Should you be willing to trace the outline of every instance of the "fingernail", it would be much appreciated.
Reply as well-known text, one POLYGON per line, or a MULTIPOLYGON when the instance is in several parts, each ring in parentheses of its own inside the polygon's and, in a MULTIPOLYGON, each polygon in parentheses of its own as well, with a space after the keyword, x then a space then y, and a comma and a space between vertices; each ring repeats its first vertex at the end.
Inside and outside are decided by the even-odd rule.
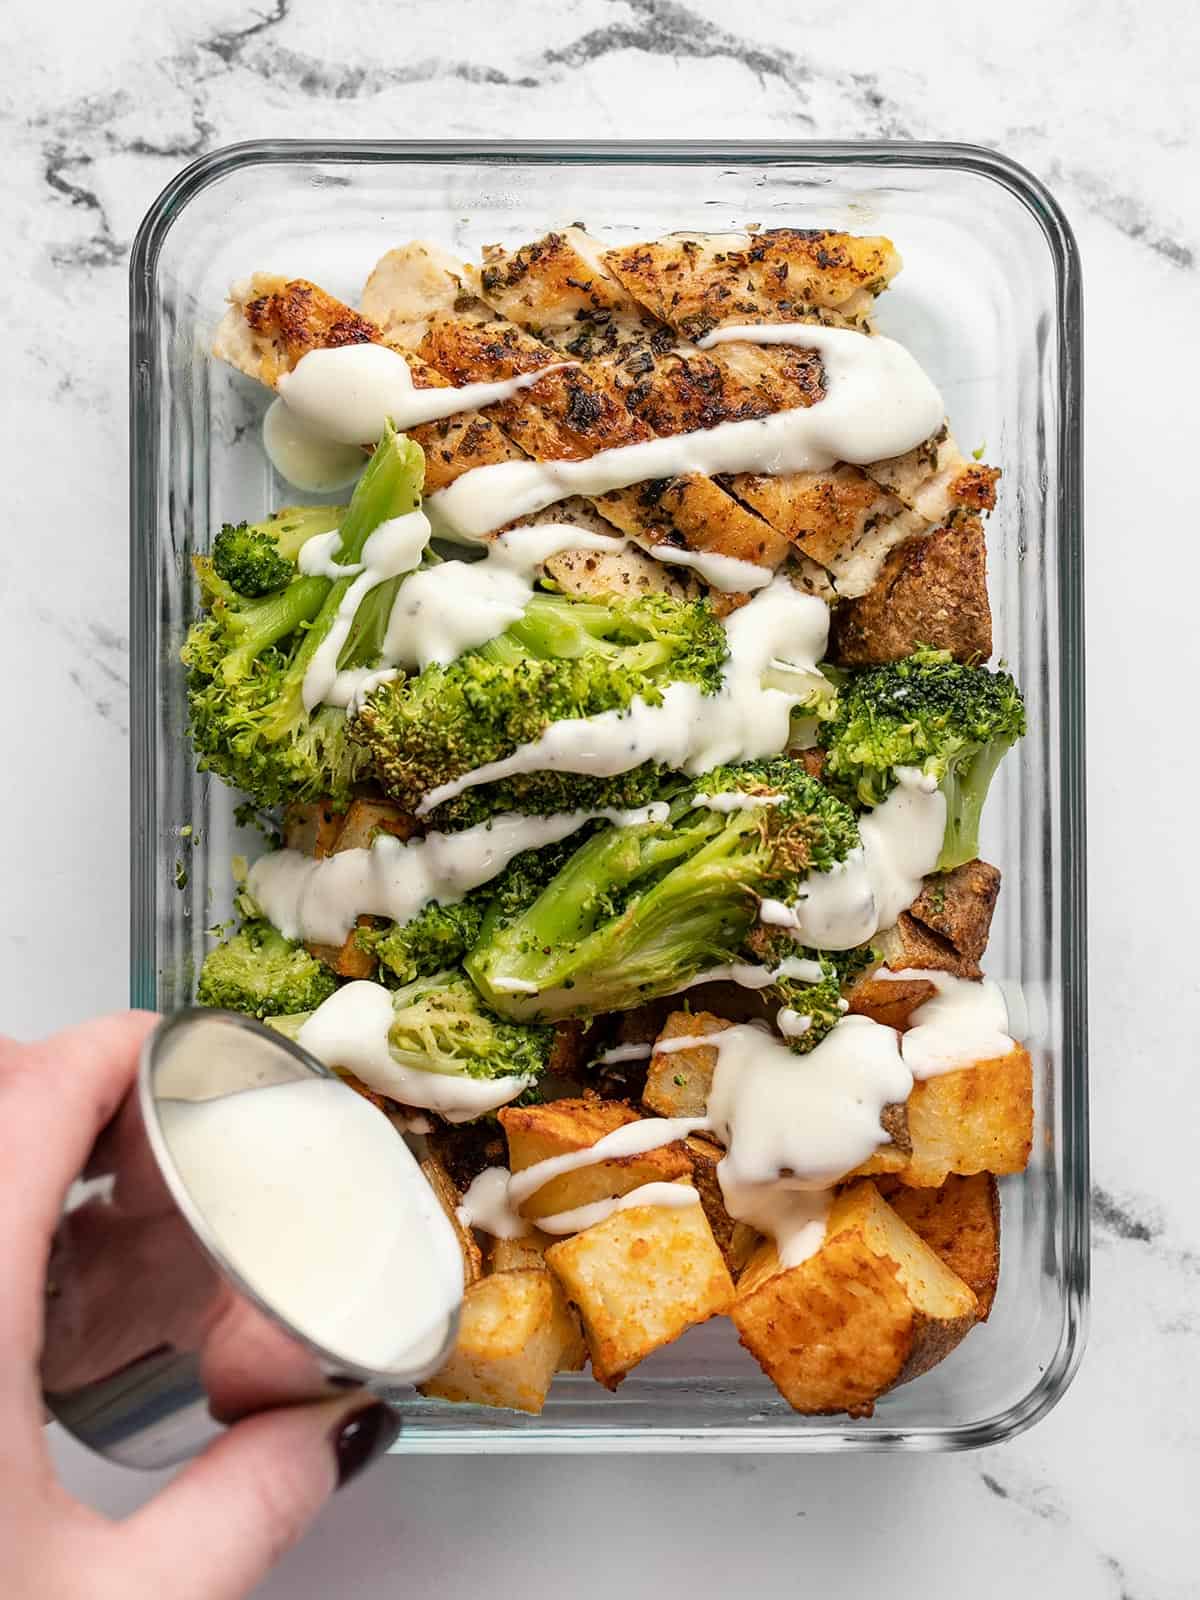
POLYGON ((353 1413, 340 1424, 333 1437, 337 1469, 337 1485, 339 1489, 361 1473, 374 1459, 386 1452, 400 1433, 401 1419, 397 1412, 383 1402, 376 1401, 353 1413))

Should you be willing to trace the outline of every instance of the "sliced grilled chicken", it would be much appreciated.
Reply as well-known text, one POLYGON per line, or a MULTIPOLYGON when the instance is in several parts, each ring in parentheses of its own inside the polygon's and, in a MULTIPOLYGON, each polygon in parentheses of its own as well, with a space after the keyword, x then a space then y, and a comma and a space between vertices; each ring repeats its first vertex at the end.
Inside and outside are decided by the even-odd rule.
MULTIPOLYGON (((534 371, 553 362, 558 351, 462 291, 470 282, 467 268, 420 243, 390 252, 373 272, 363 299, 390 332, 407 338, 421 332, 416 353, 456 383, 505 378, 534 371), (442 308, 422 321, 412 315, 426 289, 431 261, 438 260, 446 280, 438 302, 442 308), (383 306, 386 295, 394 296, 395 311, 383 306), (453 296, 454 310, 444 309, 453 296)), ((762 520, 709 477, 692 475, 638 485, 597 497, 593 503, 604 518, 626 535, 649 543, 666 542, 774 567, 786 552, 786 545, 762 520)), ((496 406, 491 414, 525 453, 538 459, 584 459, 600 451, 650 439, 656 431, 624 403, 622 391, 610 372, 579 361, 572 367, 552 373, 514 399, 496 406)))
POLYGON ((717 327, 742 322, 815 320, 842 326, 862 327, 868 320, 875 299, 900 269, 901 259, 890 240, 822 230, 771 229, 749 234, 676 234, 657 241, 607 250, 603 261, 636 298, 658 318, 695 340, 717 327))
MULTIPOLYGON (((214 337, 212 353, 273 390, 309 351, 362 343, 394 344, 375 322, 344 304, 311 282, 260 273, 233 288, 228 309, 214 337)), ((520 458, 521 454, 495 423, 476 410, 415 427, 409 432, 426 454, 426 493, 443 488, 469 468, 520 458)), ((449 381, 432 367, 406 354, 414 388, 446 387, 449 381)))

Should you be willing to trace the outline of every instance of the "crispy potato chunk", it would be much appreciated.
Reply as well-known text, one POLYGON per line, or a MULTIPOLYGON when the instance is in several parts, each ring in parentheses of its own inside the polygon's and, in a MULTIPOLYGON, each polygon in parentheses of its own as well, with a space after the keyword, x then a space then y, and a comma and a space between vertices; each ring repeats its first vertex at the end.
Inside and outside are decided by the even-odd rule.
POLYGON ((976 858, 949 872, 927 878, 921 893, 911 908, 911 917, 947 941, 963 959, 979 962, 987 948, 991 924, 1001 884, 1001 872, 995 867, 976 858))
POLYGON ((489 1274, 500 1272, 545 1267, 545 1252, 554 1241, 553 1237, 533 1227, 528 1233, 514 1239, 494 1238, 490 1240, 487 1252, 487 1270, 489 1274))
POLYGON ((468 1287, 482 1276, 482 1254, 474 1233, 460 1221, 457 1210, 462 1197, 441 1160, 431 1153, 420 1161, 421 1170, 453 1228, 463 1256, 464 1272, 464 1287, 468 1287))
MULTIPOLYGON (((547 1158, 590 1148, 603 1136, 639 1118, 637 1113, 619 1103, 584 1099, 555 1101, 542 1105, 503 1108, 498 1116, 508 1138, 511 1171, 516 1173, 547 1158)), ((534 1220, 601 1200, 621 1196, 645 1183, 670 1181, 690 1174, 691 1164, 681 1141, 641 1154, 598 1161, 552 1178, 519 1206, 520 1215, 534 1220)))
POLYGON ((939 1187, 951 1173, 967 1175, 985 1171, 1001 1175, 1025 1170, 1032 1147, 1033 1096, 1032 1065, 1028 1051, 1018 1044, 1005 1056, 979 1062, 968 1068, 931 1077, 915 1084, 906 1106, 913 1154, 897 1173, 901 1182, 914 1187, 939 1187))
POLYGON ((345 821, 345 813, 336 811, 325 800, 305 804, 294 804, 288 807, 285 813, 282 833, 284 846, 319 859, 326 857, 333 852, 345 821))
POLYGON ((540 1414, 556 1371, 580 1369, 585 1355, 578 1325, 554 1276, 543 1268, 504 1271, 473 1283, 467 1290, 463 1303, 458 1338, 443 1369, 418 1387, 423 1394, 450 1400, 540 1414))
POLYGON ((731 1314, 741 1340, 795 1411, 810 1414, 848 1413, 868 1417, 882 1393, 930 1369, 953 1349, 977 1319, 977 1301, 972 1289, 953 1273, 881 1197, 873 1183, 863 1182, 844 1190, 833 1202, 823 1245, 811 1258, 790 1269, 781 1270, 774 1244, 765 1241, 742 1275, 731 1314))
POLYGON ((938 1189, 906 1188, 897 1178, 883 1177, 876 1186, 904 1222, 975 1292, 981 1321, 987 1320, 997 1288, 1000 1262, 1000 1204, 997 1180, 990 1172, 966 1176, 950 1175, 938 1189))
POLYGON ((357 848, 369 848, 378 834, 389 834, 403 841, 422 835, 425 830, 419 820, 390 801, 358 798, 353 801, 345 814, 344 822, 333 849, 334 854, 357 848))
POLYGON ((867 1016, 879 1024, 902 1030, 908 1026, 913 1011, 933 997, 936 991, 932 983, 921 979, 890 979, 869 974, 858 979, 847 993, 850 1014, 867 1016))
POLYGON ((977 961, 959 953, 950 942, 913 917, 907 910, 901 914, 894 928, 879 932, 872 943, 890 969, 897 971, 908 969, 944 971, 959 977, 976 980, 982 977, 982 970, 977 961))
POLYGON ((832 616, 830 659, 843 666, 856 668, 899 660, 921 645, 949 650, 957 661, 986 660, 992 653, 991 616, 986 583, 986 542, 979 518, 966 516, 924 537, 911 538, 890 551, 869 591, 837 608, 832 616))
POLYGON ((546 1259, 582 1316, 594 1375, 600 1383, 614 1390, 633 1367, 656 1350, 672 1342, 688 1328, 728 1309, 733 1297, 732 1281, 701 1204, 681 1206, 635 1206, 550 1247, 546 1259))
MULTIPOLYGON (((699 1046, 675 1051, 657 1051, 651 1056, 642 1103, 656 1115, 665 1117, 704 1116, 717 1060, 715 1049, 699 1046)), ((673 1012, 666 1020, 658 1037, 658 1045, 682 1037, 716 1034, 731 1025, 729 1021, 707 1012, 687 1013, 673 1012)))

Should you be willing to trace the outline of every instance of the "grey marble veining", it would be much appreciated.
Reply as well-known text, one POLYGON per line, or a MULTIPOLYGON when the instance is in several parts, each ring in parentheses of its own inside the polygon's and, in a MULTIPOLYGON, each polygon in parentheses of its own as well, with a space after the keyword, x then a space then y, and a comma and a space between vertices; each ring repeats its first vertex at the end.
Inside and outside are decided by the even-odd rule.
MULTIPOLYGON (((1031 167, 1056 188, 1079 234, 1087 295, 1089 649, 1095 1286, 1091 1343, 1075 1385, 1050 1419, 1006 1447, 959 1458, 532 1462, 395 1460, 357 1489, 263 1591, 276 1596, 545 1593, 590 1526, 604 1529, 605 1559, 575 1569, 572 1596, 659 1591, 863 1594, 1177 1600, 1200 1593, 1193 1546, 1200 1467, 1200 1241, 1195 1174, 1198 988, 1187 845, 1197 771, 1190 686, 1200 565, 1186 464, 1194 460, 1198 220, 1196 181, 1200 23, 1184 0, 1011 3, 1002 8, 766 1, 751 9, 711 0, 534 0, 505 7, 437 0, 331 7, 309 0, 146 7, 124 0, 53 8, 21 0, 8 12, 0 75, 4 383, 0 390, 8 485, 0 558, 0 656, 9 760, 0 808, 8 849, 0 925, 0 1025, 27 1034, 124 1001, 127 984, 126 265, 130 239, 153 196, 187 160, 226 142, 262 136, 939 138, 992 144, 1031 167), (54 957, 66 925, 87 959, 65 989, 54 957), (535 1510, 537 1540, 513 1536, 535 1510)), ((61 1445, 67 1475, 116 1512, 135 1503, 144 1483, 104 1473, 61 1445)))

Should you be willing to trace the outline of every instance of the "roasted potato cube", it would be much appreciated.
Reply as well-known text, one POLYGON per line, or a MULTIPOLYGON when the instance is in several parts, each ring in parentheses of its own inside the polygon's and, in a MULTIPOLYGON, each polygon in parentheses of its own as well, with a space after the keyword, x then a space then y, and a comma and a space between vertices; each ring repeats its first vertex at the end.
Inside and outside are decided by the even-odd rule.
POLYGON ((528 1233, 513 1239, 493 1238, 487 1252, 487 1270, 489 1274, 499 1272, 545 1267, 545 1252, 554 1241, 553 1237, 533 1227, 528 1233))
POLYGON ((901 1182, 914 1187, 939 1187, 951 1173, 968 1175, 985 1171, 1001 1175, 1025 1169, 1032 1146, 1033 1097, 1032 1064, 1028 1051, 1018 1044, 1007 1055, 977 1063, 967 1068, 932 1076, 915 1084, 906 1106, 913 1154, 897 1172, 901 1182))
POLYGON ((733 1219, 727 1211, 716 1168, 725 1155, 723 1148, 702 1137, 691 1136, 685 1142, 692 1165, 692 1177, 715 1240, 734 1278, 746 1264, 759 1241, 758 1233, 747 1224, 733 1219))
POLYGON ((909 969, 945 971, 955 976, 976 980, 982 977, 982 970, 977 961, 959 953, 948 940, 916 920, 909 911, 901 913, 895 927, 876 934, 873 943, 886 965, 894 971, 909 969))
MULTIPOLYGON (((340 976, 350 979, 366 979, 373 976, 376 968, 376 957, 368 950, 364 950, 357 941, 356 931, 351 931, 340 947, 309 942, 306 947, 310 954, 327 965, 340 976)), ((369 916, 361 916, 356 919, 356 929, 372 927, 373 919, 369 916)))
POLYGON ((782 1271, 774 1243, 764 1242, 742 1275, 731 1314, 742 1341, 794 1410, 809 1414, 847 1413, 869 1417, 878 1396, 931 1368, 955 1347, 977 1318, 976 1296, 880 1197, 873 1183, 862 1181, 834 1198, 822 1247, 806 1261, 782 1271))
POLYGON ((429 1154, 420 1161, 421 1170, 433 1190, 455 1233, 463 1256, 464 1272, 464 1286, 468 1287, 482 1276, 482 1253, 473 1232, 460 1221, 457 1210, 462 1197, 443 1163, 437 1156, 429 1154))
POLYGON ((401 840, 406 840, 422 834, 424 830, 419 820, 389 801, 361 799, 353 800, 345 815, 345 819, 334 848, 334 854, 356 848, 369 848, 376 836, 381 833, 389 834, 401 840))
POLYGON ((936 993, 934 984, 918 978, 891 979, 871 973, 859 978, 846 993, 850 1014, 867 1016, 879 1024, 902 1030, 908 1026, 912 1013, 936 993))
POLYGON ((554 1276, 543 1268, 500 1272, 471 1284, 465 1293, 457 1341, 443 1369, 420 1386, 421 1393, 454 1401, 505 1408, 536 1414, 541 1412, 556 1370, 579 1370, 585 1357, 577 1323, 554 1276))
MULTIPOLYGON (((715 1049, 699 1046, 679 1050, 665 1051, 657 1047, 651 1058, 642 1103, 657 1116, 669 1117, 704 1116, 717 1060, 715 1049)), ((726 1020, 707 1012, 692 1013, 679 1011, 668 1016, 657 1041, 657 1046, 682 1037, 704 1036, 722 1031, 731 1024, 726 1020)))
POLYGON ((581 1314, 595 1378, 614 1390, 632 1368, 652 1352, 672 1342, 688 1328, 728 1309, 733 1295, 732 1281, 701 1204, 680 1206, 634 1206, 549 1248, 546 1260, 581 1314))
MULTIPOLYGON (((508 1138, 510 1167, 514 1174, 546 1158, 590 1148, 603 1136, 638 1118, 638 1114, 617 1102, 583 1099, 554 1101, 543 1105, 504 1108, 498 1116, 508 1138)), ((647 1182, 673 1180, 690 1174, 690 1162, 681 1141, 642 1154, 597 1161, 550 1179, 517 1207, 521 1215, 534 1220, 629 1192, 647 1182)))
POLYGON ((894 1176, 879 1179, 876 1187, 905 1223, 972 1289, 977 1298, 979 1321, 988 1319, 998 1281, 1000 1261, 1000 1202, 997 1181, 990 1172, 966 1176, 950 1175, 938 1189, 904 1187, 894 1176))
POLYGON ((1001 883, 1001 872, 995 867, 977 858, 946 873, 934 875, 926 879, 921 893, 910 909, 912 918, 947 941, 960 957, 977 963, 986 951, 992 919, 1001 883))
POLYGON ((285 847, 319 859, 332 854, 345 821, 345 813, 336 811, 325 800, 307 804, 292 804, 285 812, 282 834, 285 847))
POLYGON ((991 617, 986 584, 986 546, 983 528, 976 516, 962 517, 926 536, 911 538, 890 551, 868 592, 837 607, 832 615, 830 659, 840 665, 856 668, 899 660, 921 645, 949 650, 957 661, 986 660, 992 653, 991 617))

